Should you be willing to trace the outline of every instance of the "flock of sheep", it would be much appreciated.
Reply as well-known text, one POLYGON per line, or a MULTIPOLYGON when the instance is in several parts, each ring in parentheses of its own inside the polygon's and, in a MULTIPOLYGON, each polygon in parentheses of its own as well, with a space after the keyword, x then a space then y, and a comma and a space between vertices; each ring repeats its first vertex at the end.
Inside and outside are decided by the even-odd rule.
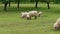
POLYGON ((40 10, 40 12, 34 11, 30 11, 28 12, 22 12, 21 15, 22 18, 27 18, 27 20, 31 19, 31 17, 34 17, 36 20, 38 16, 40 17, 42 13, 40 10))
MULTIPOLYGON (((30 11, 28 12, 22 12, 21 14, 21 18, 27 18, 27 20, 31 19, 31 17, 34 17, 36 20, 38 16, 39 18, 42 14, 41 10, 40 12, 34 11, 30 11)), ((58 18, 56 22, 55 24, 54 22, 53 28, 56 30, 60 29, 60 18, 58 18)))

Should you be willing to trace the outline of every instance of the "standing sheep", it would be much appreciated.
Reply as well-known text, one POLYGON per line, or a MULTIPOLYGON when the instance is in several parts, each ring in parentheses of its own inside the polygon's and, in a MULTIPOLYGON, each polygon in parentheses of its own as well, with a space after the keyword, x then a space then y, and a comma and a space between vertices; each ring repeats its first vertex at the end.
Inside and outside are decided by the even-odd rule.
POLYGON ((37 13, 38 15, 37 11, 29 11, 30 19, 32 18, 30 17, 35 17, 36 20, 37 18, 37 13))
POLYGON ((60 18, 58 18, 56 22, 55 24, 54 22, 54 26, 53 26, 55 30, 56 30, 60 29, 60 18))
POLYGON ((27 12, 22 12, 21 14, 22 16, 20 17, 24 18, 31 19, 31 17, 35 17, 35 19, 37 19, 37 15, 38 15, 37 11, 31 11, 27 12))
POLYGON ((22 12, 21 15, 22 18, 26 18, 26 16, 28 12, 22 12))
POLYGON ((21 14, 21 18, 27 18, 28 21, 30 18, 30 16, 28 12, 22 12, 21 14))
POLYGON ((31 17, 29 13, 28 12, 26 16, 27 20, 31 19, 31 17))

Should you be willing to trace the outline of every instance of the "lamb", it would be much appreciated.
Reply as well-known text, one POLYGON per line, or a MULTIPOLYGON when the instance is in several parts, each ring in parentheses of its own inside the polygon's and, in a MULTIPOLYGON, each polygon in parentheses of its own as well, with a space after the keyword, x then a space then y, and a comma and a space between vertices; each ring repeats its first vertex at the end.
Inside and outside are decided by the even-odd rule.
POLYGON ((53 26, 55 30, 56 30, 60 29, 60 18, 58 18, 56 22, 55 24, 54 22, 54 26, 53 26))

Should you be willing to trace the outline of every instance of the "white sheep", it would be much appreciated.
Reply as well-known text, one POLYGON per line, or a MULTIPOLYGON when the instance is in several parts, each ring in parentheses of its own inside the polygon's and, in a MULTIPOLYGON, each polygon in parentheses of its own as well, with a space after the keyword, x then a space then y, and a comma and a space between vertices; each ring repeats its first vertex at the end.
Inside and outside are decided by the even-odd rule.
POLYGON ((54 26, 53 26, 55 30, 56 28, 56 30, 60 29, 60 18, 58 18, 56 22, 55 24, 54 22, 54 26))
POLYGON ((28 14, 26 16, 27 20, 31 19, 30 13, 26 13, 28 14))
POLYGON ((30 17, 29 12, 21 12, 21 18, 27 18, 29 21, 30 17))
POLYGON ((35 17, 36 20, 37 18, 37 13, 38 15, 37 11, 29 11, 30 19, 32 18, 30 17, 35 17))
POLYGON ((26 16, 28 12, 22 12, 21 15, 22 18, 26 18, 26 16))
POLYGON ((37 13, 38 15, 37 11, 30 11, 28 12, 23 12, 21 13, 21 17, 24 18, 31 19, 31 17, 35 17, 36 20, 37 18, 37 13))

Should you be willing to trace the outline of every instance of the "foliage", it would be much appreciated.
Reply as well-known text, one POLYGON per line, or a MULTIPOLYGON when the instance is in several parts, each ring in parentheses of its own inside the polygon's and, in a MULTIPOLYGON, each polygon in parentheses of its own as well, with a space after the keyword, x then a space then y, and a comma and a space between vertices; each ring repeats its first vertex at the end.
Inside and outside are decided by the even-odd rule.
MULTIPOLYGON (((60 0, 38 0, 36 1, 42 2, 46 2, 47 1, 56 3, 60 3, 60 0)), ((18 0, 22 3, 33 3, 37 0, 18 0)), ((0 2, 3 2, 8 1, 8 0, 0 0, 0 2)), ((17 0, 10 0, 12 2, 17 2, 17 0)))

